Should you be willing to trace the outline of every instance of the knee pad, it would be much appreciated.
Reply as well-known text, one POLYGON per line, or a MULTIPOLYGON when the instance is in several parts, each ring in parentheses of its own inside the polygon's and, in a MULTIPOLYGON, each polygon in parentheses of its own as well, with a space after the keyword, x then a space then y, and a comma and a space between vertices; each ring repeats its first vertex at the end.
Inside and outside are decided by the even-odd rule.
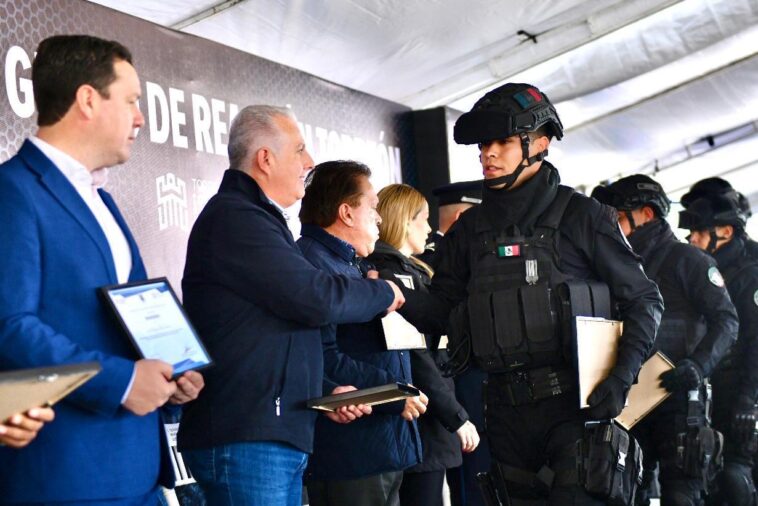
POLYGON ((755 487, 752 480, 752 469, 746 465, 734 463, 727 463, 722 472, 720 482, 720 488, 722 493, 730 506, 756 506, 756 494, 755 487))

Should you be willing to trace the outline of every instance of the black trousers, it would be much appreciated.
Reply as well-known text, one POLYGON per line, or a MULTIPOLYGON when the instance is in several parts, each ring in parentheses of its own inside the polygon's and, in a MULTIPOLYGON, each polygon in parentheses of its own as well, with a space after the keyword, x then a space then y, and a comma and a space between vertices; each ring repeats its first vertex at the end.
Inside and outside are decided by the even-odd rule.
POLYGON ((399 490, 404 474, 400 472, 388 472, 352 480, 312 481, 306 482, 310 506, 399 506, 399 490))
POLYGON ((485 506, 476 478, 477 473, 490 471, 490 453, 485 431, 483 389, 487 374, 472 364, 465 372, 455 378, 455 384, 456 398, 469 414, 470 420, 476 427, 481 439, 479 445, 474 452, 462 454, 462 466, 447 470, 447 479, 450 490, 451 502, 453 506, 485 506))
MULTIPOLYGON (((632 434, 639 442, 643 451, 643 463, 645 470, 645 479, 637 504, 647 504, 646 499, 651 495, 645 492, 651 488, 650 480, 653 476, 656 464, 660 464, 659 480, 661 485, 661 494, 662 504, 674 506, 699 506, 703 504, 705 487, 702 478, 688 476, 677 466, 677 436, 688 429, 685 422, 688 412, 688 402, 686 393, 675 393, 633 428, 632 434)), ((705 416, 705 407, 703 403, 698 404, 698 415, 705 416)))
POLYGON ((733 370, 717 371, 712 375, 711 381, 713 390, 713 427, 724 434, 724 469, 718 478, 719 492, 708 499, 708 505, 753 506, 757 504, 755 486, 752 475, 755 455, 755 449, 747 446, 736 439, 732 430, 732 411, 737 399, 740 383, 737 372, 733 370))
POLYGON ((445 470, 437 471, 404 473, 402 483, 400 489, 400 502, 401 506, 443 506, 442 493, 443 485, 445 474, 445 470))
MULTIPOLYGON (((571 392, 520 406, 510 406, 504 391, 495 376, 490 376, 485 392, 485 408, 486 428, 493 460, 523 470, 536 473, 545 464, 556 470, 561 467, 573 466, 574 462, 565 458, 566 449, 574 445, 583 435, 586 417, 579 408, 576 392, 571 392)), ((604 506, 604 502, 589 496, 579 484, 555 485, 546 497, 541 497, 531 488, 513 483, 507 483, 509 497, 526 500, 541 500, 552 506, 604 506)))

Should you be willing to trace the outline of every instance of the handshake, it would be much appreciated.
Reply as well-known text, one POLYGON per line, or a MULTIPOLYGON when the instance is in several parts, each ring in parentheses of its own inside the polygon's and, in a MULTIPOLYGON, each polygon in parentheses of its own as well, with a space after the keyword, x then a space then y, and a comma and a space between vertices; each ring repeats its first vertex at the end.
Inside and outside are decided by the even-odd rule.
MULTIPOLYGON (((391 305, 387 309, 387 313, 392 312, 397 310, 401 308, 405 302, 405 298, 402 292, 395 282, 388 280, 383 280, 392 288, 394 295, 394 299, 391 305)), ((371 270, 367 272, 366 278, 371 279, 379 279, 379 275, 377 271, 371 270)))

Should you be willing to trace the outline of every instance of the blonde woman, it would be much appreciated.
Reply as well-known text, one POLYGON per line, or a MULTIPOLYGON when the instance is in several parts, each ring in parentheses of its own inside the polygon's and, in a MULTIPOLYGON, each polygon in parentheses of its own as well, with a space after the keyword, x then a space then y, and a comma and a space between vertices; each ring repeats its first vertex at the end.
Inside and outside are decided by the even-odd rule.
MULTIPOLYGON (((404 472, 400 495, 401 505, 441 506, 443 481, 446 469, 459 466, 461 462, 461 451, 470 452, 478 445, 479 437, 465 410, 455 398, 453 380, 442 377, 438 365, 446 359, 444 350, 438 350, 440 336, 427 336, 428 350, 411 350, 411 371, 414 384, 429 396, 428 412, 418 420, 423 449, 423 462, 404 472)), ((429 266, 411 255, 422 253, 431 228, 428 223, 429 211, 428 205, 423 195, 408 185, 394 184, 386 187, 378 193, 379 200, 377 208, 382 220, 379 226, 379 240, 372 255, 367 258, 384 275, 393 275, 410 289, 427 291, 433 272, 429 266)))

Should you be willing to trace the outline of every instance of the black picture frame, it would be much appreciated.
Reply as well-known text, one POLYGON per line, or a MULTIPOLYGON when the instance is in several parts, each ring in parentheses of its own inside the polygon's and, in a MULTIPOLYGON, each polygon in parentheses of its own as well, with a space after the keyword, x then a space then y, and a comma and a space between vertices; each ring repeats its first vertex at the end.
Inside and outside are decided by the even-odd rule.
POLYGON ((118 292, 129 291, 143 287, 154 286, 162 288, 170 294, 184 321, 186 328, 193 337, 196 343, 197 349, 201 351, 207 362, 196 362, 192 365, 174 371, 173 378, 177 378, 185 372, 192 370, 199 371, 210 367, 215 364, 181 304, 169 281, 165 276, 134 282, 103 286, 97 290, 124 333, 128 337, 135 349, 142 358, 166 360, 159 356, 146 356, 140 344, 139 339, 135 336, 114 302, 112 296, 118 292))

